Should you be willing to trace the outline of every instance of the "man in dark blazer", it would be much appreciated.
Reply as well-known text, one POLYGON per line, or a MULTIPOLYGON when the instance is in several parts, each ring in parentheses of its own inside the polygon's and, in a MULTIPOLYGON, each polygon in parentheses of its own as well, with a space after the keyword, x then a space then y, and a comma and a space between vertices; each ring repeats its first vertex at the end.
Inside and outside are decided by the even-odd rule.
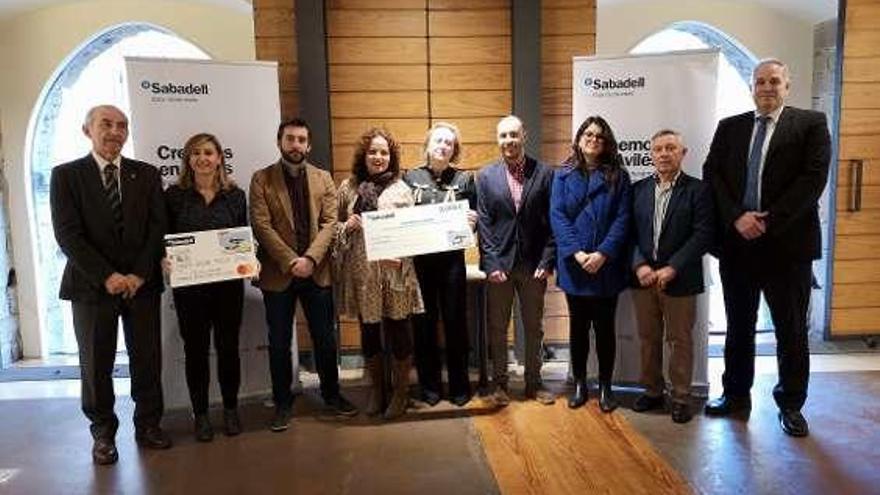
POLYGON ((669 371, 672 421, 686 424, 692 417, 689 405, 693 368, 693 328, 696 318, 696 296, 704 290, 702 260, 712 241, 713 218, 711 192, 706 184, 680 170, 687 151, 680 134, 673 130, 665 129, 655 133, 651 140, 651 155, 657 173, 638 182, 633 186, 633 218, 636 241, 633 258, 633 269, 637 282, 633 295, 641 349, 641 381, 646 391, 634 401, 633 410, 641 412, 662 407, 664 403, 663 345, 664 333, 670 348, 668 367, 669 371))
POLYGON ((706 414, 726 415, 736 411, 751 409, 750 392, 754 376, 755 329, 759 297, 762 291, 771 311, 776 333, 779 380, 772 393, 778 406, 781 428, 791 436, 807 436, 809 426, 800 411, 807 397, 809 362, 807 315, 811 286, 811 262, 821 256, 821 244, 817 202, 825 186, 830 161, 830 139, 824 114, 783 105, 790 88, 789 71, 780 60, 770 59, 759 62, 753 73, 753 96, 757 110, 724 119, 718 124, 704 168, 704 178, 712 187, 717 213, 718 252, 728 325, 726 337, 722 396, 706 404, 706 414))
POLYGON ((151 165, 122 157, 120 153, 128 135, 128 119, 118 108, 104 104, 89 110, 82 130, 92 143, 91 153, 80 159, 56 166, 52 172, 50 188, 51 211, 55 237, 67 260, 60 288, 60 298, 71 301, 74 327, 78 344, 82 386, 82 409, 90 421, 94 440, 92 455, 96 464, 113 464, 119 459, 114 440, 119 421, 114 412, 113 368, 115 360, 118 322, 121 317, 128 352, 131 378, 131 396, 135 403, 134 419, 137 443, 144 448, 166 449, 172 445, 159 426, 163 411, 161 380, 160 295, 164 287, 160 266, 165 228, 164 206, 159 171, 151 165))
POLYGON ((541 377, 544 297, 548 277, 552 272, 555 261, 555 244, 549 221, 549 201, 553 170, 524 154, 525 130, 519 118, 508 115, 497 124, 497 140, 502 158, 480 171, 477 182, 478 214, 478 228, 481 256, 480 267, 488 276, 487 316, 494 369, 494 402, 501 407, 510 403, 507 388, 507 334, 514 294, 518 297, 525 334, 525 367, 526 397, 549 405, 555 401, 554 395, 543 387, 541 377))

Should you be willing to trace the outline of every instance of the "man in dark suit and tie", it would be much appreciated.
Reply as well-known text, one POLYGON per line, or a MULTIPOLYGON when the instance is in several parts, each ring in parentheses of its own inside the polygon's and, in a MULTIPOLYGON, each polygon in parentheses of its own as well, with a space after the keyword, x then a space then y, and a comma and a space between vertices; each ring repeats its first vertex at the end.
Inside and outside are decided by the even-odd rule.
POLYGON ((704 291, 702 260, 712 241, 713 218, 711 193, 707 185, 681 170, 682 161, 687 151, 680 134, 674 130, 664 129, 655 133, 651 141, 651 154, 656 173, 637 182, 633 187, 633 217, 636 242, 633 258, 633 268, 638 287, 633 293, 641 350, 641 381, 646 391, 634 401, 633 410, 640 412, 662 407, 664 403, 663 345, 664 335, 670 349, 668 366, 670 383, 671 417, 675 423, 687 423, 692 417, 689 405, 693 368, 693 328, 696 317, 696 297, 704 291))
POLYGON ((480 267, 488 276, 487 323, 492 351, 495 391, 492 399, 499 406, 507 405, 509 401, 507 386, 507 332, 514 295, 518 296, 525 337, 525 398, 534 399, 544 404, 553 404, 555 396, 543 387, 541 377, 544 297, 548 277, 552 272, 555 261, 555 244, 549 221, 549 201, 553 170, 524 153, 525 131, 522 121, 513 115, 501 119, 497 126, 497 139, 502 158, 483 169, 478 176, 478 228, 481 256, 480 267))
POLYGON ((800 411, 807 397, 809 362, 807 315, 811 286, 811 262, 822 255, 817 202, 825 186, 830 161, 830 139, 824 114, 783 105, 790 88, 789 68, 778 59, 760 61, 753 73, 753 96, 757 110, 722 120, 718 125, 704 168, 704 178, 712 187, 717 212, 718 254, 728 325, 726 337, 722 396, 707 403, 705 410, 707 415, 724 415, 751 408, 750 391, 754 376, 755 330, 760 293, 764 294, 775 326, 779 380, 772 393, 778 406, 781 428, 791 436, 807 436, 809 431, 807 422, 800 411))
POLYGON ((56 239, 67 260, 60 288, 60 298, 71 301, 74 328, 78 344, 82 386, 82 409, 90 421, 94 441, 92 454, 95 464, 113 464, 119 459, 114 441, 119 422, 114 412, 114 394, 112 376, 116 351, 118 320, 122 319, 131 376, 131 396, 135 403, 134 419, 137 443, 144 448, 164 449, 172 445, 160 428, 163 406, 161 382, 160 296, 163 286, 160 264, 165 223, 160 175, 156 168, 146 163, 125 158, 120 154, 128 135, 128 119, 117 107, 102 105, 89 110, 82 130, 92 143, 92 152, 82 158, 55 167, 52 172, 50 190, 52 219, 56 239))

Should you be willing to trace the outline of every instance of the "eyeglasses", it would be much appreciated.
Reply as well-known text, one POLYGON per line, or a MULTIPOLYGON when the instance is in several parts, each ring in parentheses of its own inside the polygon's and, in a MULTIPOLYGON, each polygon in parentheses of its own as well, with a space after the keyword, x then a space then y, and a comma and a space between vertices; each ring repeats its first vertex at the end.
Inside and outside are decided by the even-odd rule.
POLYGON ((594 133, 591 131, 587 131, 582 134, 583 137, 588 139, 593 138, 597 140, 597 141, 604 142, 605 140, 605 136, 600 133, 594 133))

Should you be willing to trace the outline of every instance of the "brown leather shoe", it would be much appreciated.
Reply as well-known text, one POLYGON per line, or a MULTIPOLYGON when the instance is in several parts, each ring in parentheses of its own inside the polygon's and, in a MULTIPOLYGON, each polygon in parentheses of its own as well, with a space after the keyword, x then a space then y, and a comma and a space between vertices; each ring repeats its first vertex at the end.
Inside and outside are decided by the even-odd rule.
POLYGON ((93 462, 98 465, 106 465, 115 464, 118 460, 118 452, 116 448, 114 440, 110 439, 99 438, 94 441, 92 453, 93 462))
POLYGON ((140 447, 157 450, 167 449, 172 446, 172 442, 165 434, 161 428, 157 426, 152 426, 138 430, 135 436, 136 442, 140 447))

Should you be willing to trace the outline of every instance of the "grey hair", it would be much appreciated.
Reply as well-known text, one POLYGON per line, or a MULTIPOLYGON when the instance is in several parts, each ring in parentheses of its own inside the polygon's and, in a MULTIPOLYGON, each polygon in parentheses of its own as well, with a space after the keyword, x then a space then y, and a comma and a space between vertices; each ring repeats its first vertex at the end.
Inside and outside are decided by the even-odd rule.
POLYGON ((114 105, 106 104, 95 106, 89 109, 84 119, 83 124, 83 128, 89 128, 96 114, 99 110, 112 109, 117 111, 124 116, 127 122, 128 118, 124 112, 114 105))
POLYGON ((789 69, 787 65, 780 59, 770 57, 772 58, 765 58, 758 61, 754 68, 752 72, 752 82, 754 82, 755 76, 758 70, 762 67, 766 65, 775 65, 781 67, 786 81, 790 82, 791 78, 789 69))
POLYGON ((651 140, 652 144, 656 139, 666 136, 675 136, 682 147, 686 149, 686 146, 682 134, 678 131, 668 128, 664 128, 652 134, 651 140))

